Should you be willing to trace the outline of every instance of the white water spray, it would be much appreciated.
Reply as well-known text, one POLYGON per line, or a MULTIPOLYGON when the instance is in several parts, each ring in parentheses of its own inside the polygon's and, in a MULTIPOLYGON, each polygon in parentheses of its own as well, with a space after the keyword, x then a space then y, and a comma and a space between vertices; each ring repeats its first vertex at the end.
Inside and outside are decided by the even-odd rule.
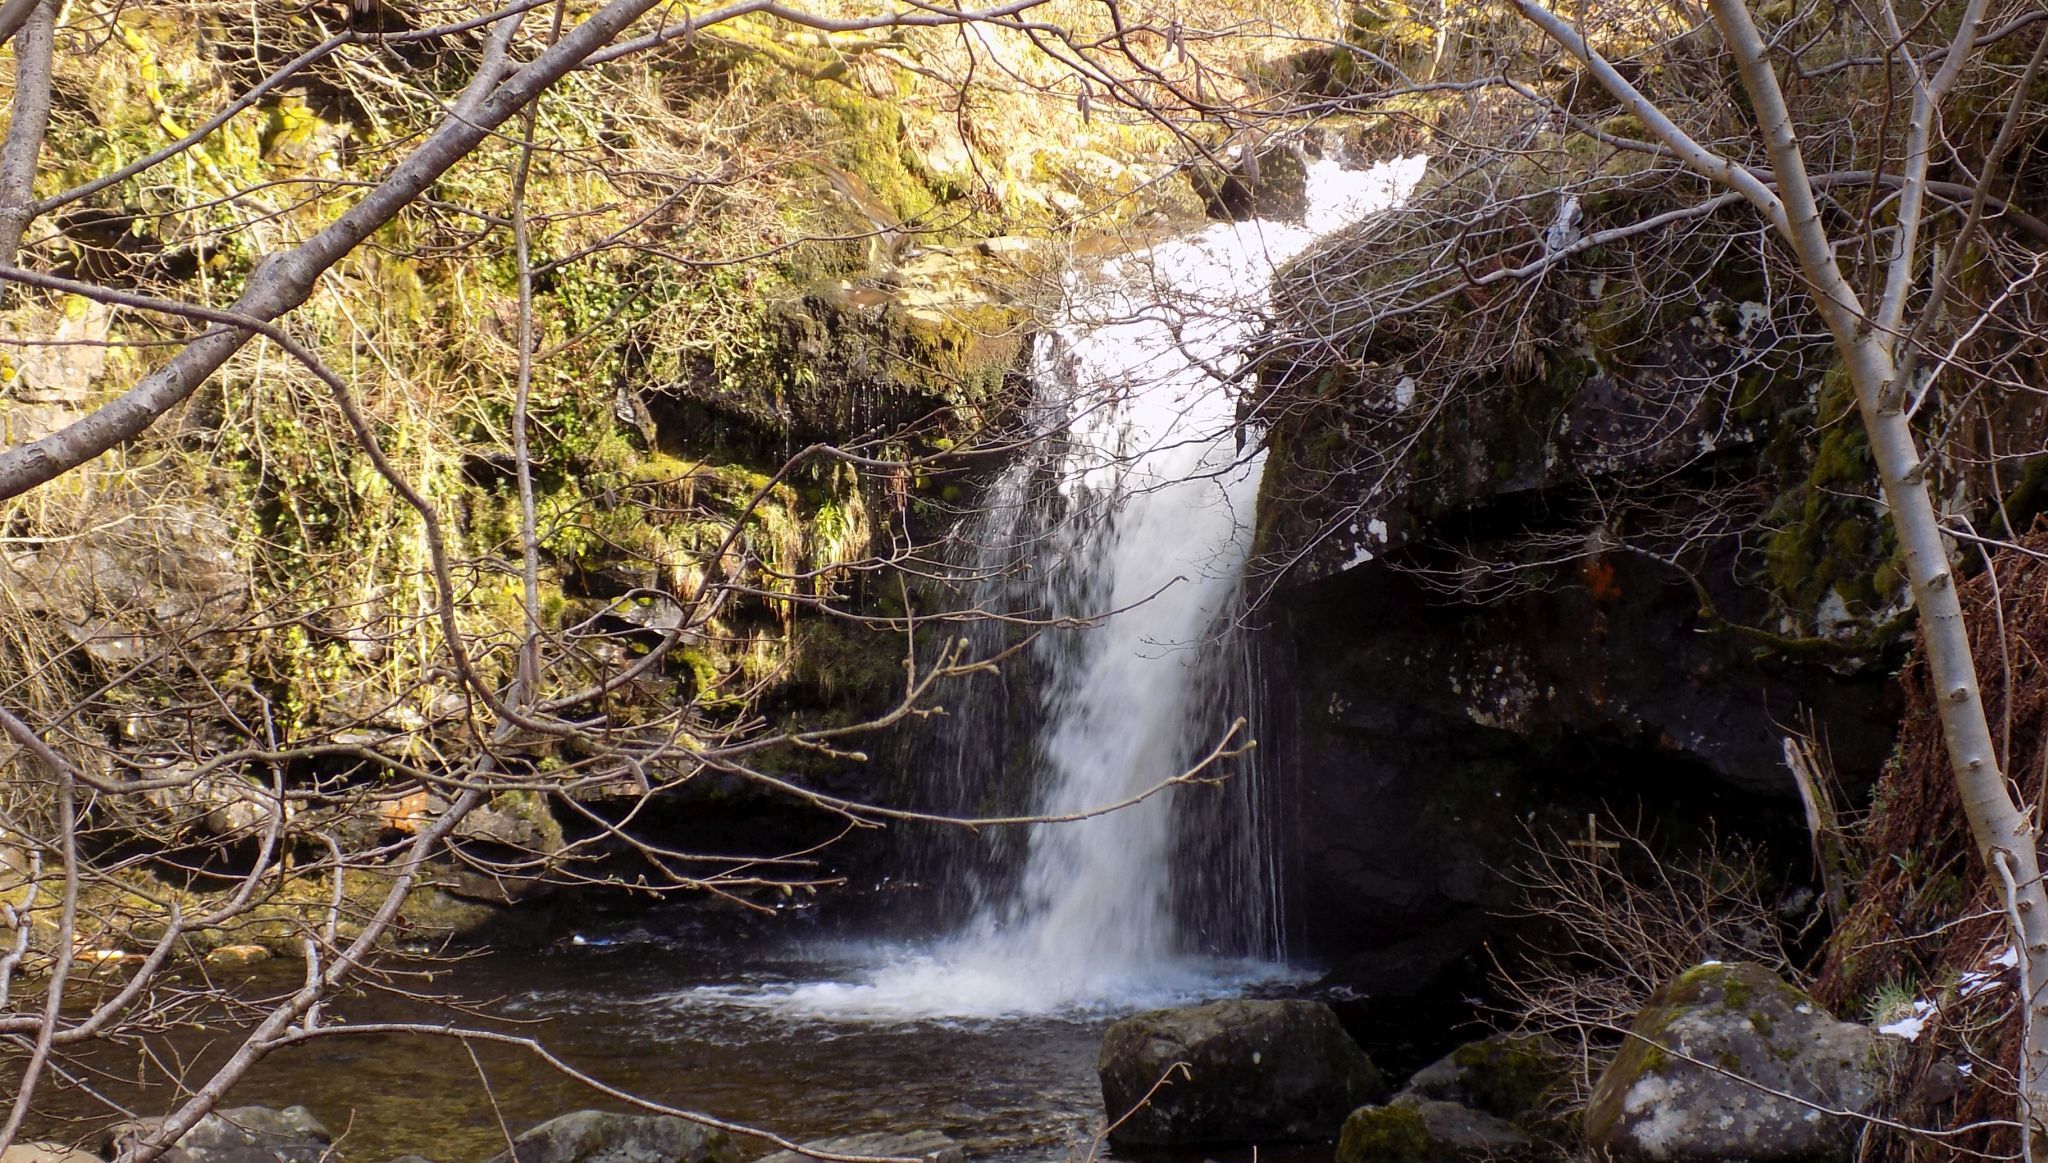
MULTIPOLYGON (((1188 768, 1219 742, 1224 724, 1208 721, 1204 648, 1233 607, 1249 546, 1262 457, 1239 446, 1233 397, 1226 387, 1235 353, 1253 337, 1274 271, 1321 235, 1397 203, 1421 176, 1422 158, 1353 171, 1322 161, 1310 166, 1307 220, 1301 227, 1262 221, 1218 225, 1070 277, 1062 322, 1036 364, 1040 407, 1064 412, 1070 439, 1052 453, 1064 496, 1052 527, 1025 530, 1032 478, 1046 463, 1020 464, 994 487, 986 504, 1012 536, 1029 532, 1040 601, 1062 616, 1116 613, 1057 650, 1042 689, 1035 753, 1042 768, 1037 814, 1070 815, 1131 799, 1188 768)), ((899 958, 864 981, 796 986, 776 999, 778 1008, 821 1016, 882 1019, 1062 1012, 1168 1001, 1277 973, 1272 964, 1199 957, 1176 919, 1174 789, 1122 810, 1083 821, 1033 826, 1024 872, 1006 899, 987 901, 960 934, 926 953, 899 958)), ((1257 885, 1232 896, 1254 912, 1272 885, 1257 885)), ((992 746, 969 729, 957 746, 992 746)))

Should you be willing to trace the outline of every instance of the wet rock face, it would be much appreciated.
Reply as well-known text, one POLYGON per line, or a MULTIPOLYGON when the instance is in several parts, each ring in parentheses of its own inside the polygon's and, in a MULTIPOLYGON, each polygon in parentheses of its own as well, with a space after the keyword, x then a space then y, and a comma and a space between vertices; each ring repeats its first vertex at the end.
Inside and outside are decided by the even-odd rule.
POLYGON ((1192 181, 1209 217, 1224 221, 1242 221, 1256 218, 1300 222, 1307 210, 1307 163, 1299 147, 1292 143, 1272 143, 1260 149, 1243 151, 1227 166, 1199 168, 1192 172, 1192 181))
POLYGON ((1325 1005, 1310 1001, 1238 1001, 1140 1014, 1116 1023, 1105 1033, 1099 1066, 1107 1112, 1112 1122, 1132 1111, 1109 1135, 1118 1147, 1309 1141, 1332 1137, 1350 1111, 1385 1094, 1382 1076, 1325 1005))
POLYGON ((587 1110, 563 1115, 535 1127, 514 1139, 512 1149, 493 1157, 490 1163, 735 1163, 737 1150, 727 1134, 679 1118, 629 1115, 587 1110))
POLYGON ((1825 1111, 1861 1112, 1874 1100, 1881 1082, 1872 1031, 1862 1025, 1839 1021, 1805 994, 1759 965, 1711 963, 1694 968, 1663 987, 1639 1014, 1629 1040, 1598 1082, 1584 1119, 1587 1140, 1623 1159, 1701 1161, 1815 1161, 1847 1158, 1855 1133, 1855 1122, 1825 1111))
MULTIPOLYGON (((258 1105, 217 1111, 206 1115, 160 1157, 167 1163, 322 1163, 332 1146, 332 1135, 303 1105, 279 1110, 258 1105)), ((108 1130, 102 1154, 110 1159, 161 1125, 161 1119, 124 1123, 108 1130)))
POLYGON ((1417 989, 1473 950, 1491 927, 1483 915, 1510 902, 1511 888, 1497 872, 1519 858, 1531 826, 1576 835, 1587 812, 1621 811, 1638 802, 1659 817, 1715 818, 1725 827, 1764 836, 1799 816, 1795 786, 1784 766, 1780 743, 1797 708, 1811 710, 1843 774, 1877 771, 1889 747, 1888 685, 1881 675, 1840 675, 1817 662, 1758 658, 1755 642, 1704 620, 1695 591, 1681 575, 1637 555, 1619 555, 1596 575, 1489 604, 1467 603, 1431 590, 1412 573, 1377 561, 1286 595, 1275 628, 1284 648, 1273 691, 1301 693, 1290 736, 1260 742, 1296 750, 1287 759, 1301 780, 1291 904, 1312 954, 1388 962, 1389 973, 1355 965, 1355 988, 1379 998, 1417 989))

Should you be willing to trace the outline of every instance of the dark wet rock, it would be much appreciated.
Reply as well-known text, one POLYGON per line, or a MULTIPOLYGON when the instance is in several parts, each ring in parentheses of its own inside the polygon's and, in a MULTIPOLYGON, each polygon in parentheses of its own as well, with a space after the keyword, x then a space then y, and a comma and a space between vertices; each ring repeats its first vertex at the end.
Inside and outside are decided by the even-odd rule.
POLYGON ((497 793, 488 803, 470 811, 455 828, 457 838, 497 844, 537 856, 553 855, 564 847, 562 828, 552 813, 545 795, 528 790, 497 793))
MULTIPOLYGON (((882 1156, 918 1159, 925 1163, 965 1163, 966 1155, 962 1145, 947 1135, 934 1131, 882 1132, 834 1137, 803 1142, 804 1148, 843 1155, 882 1156)), ((817 1163, 812 1157, 784 1150, 767 1156, 754 1163, 817 1163)))
POLYGON ((1132 1111, 1111 1133, 1111 1142, 1124 1146, 1281 1142, 1325 1139, 1336 1133, 1347 1112, 1386 1093, 1380 1072, 1345 1032, 1331 1009, 1317 1002, 1237 1000, 1140 1014, 1114 1024, 1104 1036, 1099 1067, 1106 1107, 1112 1122, 1132 1111))
POLYGON ((738 1152, 727 1133, 678 1118, 586 1110, 569 1113, 544 1122, 513 1139, 512 1149, 495 1155, 489 1163, 735 1163, 738 1152))
POLYGON ((1402 1097, 1459 1104, 1501 1119, 1517 1120, 1539 1109, 1544 1099, 1567 1077, 1572 1061, 1569 1050, 1554 1039, 1539 1035, 1499 1034, 1461 1046, 1413 1075, 1401 1092, 1402 1097))
MULTIPOLYGON (((1301 773, 1299 896, 1289 907, 1308 935, 1307 954, 1332 960, 1433 934, 1511 903, 1504 879, 1529 831, 1567 830, 1589 810, 1660 819, 1715 817, 1726 830, 1770 841, 1771 820, 1799 815, 1781 749, 1789 707, 1834 744, 1836 768, 1852 786, 1872 778, 1888 757, 1898 718, 1890 678, 1904 643, 1876 597, 1859 607, 1868 638, 1853 647, 1814 626, 1811 602, 1840 574, 1879 575, 1878 562, 1830 561, 1826 578, 1782 579, 1785 535, 1830 551, 1832 525, 1810 527, 1795 502, 1814 453, 1816 386, 1830 356, 1809 343, 1808 329, 1716 254, 1661 251, 1625 278, 1589 271, 1496 297, 1446 295, 1429 309, 1372 327, 1331 326, 1407 299, 1409 270, 1387 260, 1387 238, 1406 230, 1455 248, 1459 216, 1500 196, 1497 184, 1452 181, 1419 190, 1407 208, 1326 238, 1283 272, 1274 289, 1274 336, 1246 422, 1267 418, 1268 453, 1258 509, 1258 568, 1287 569, 1272 597, 1272 691, 1298 693, 1298 754, 1284 765, 1301 773), (1676 263, 1698 277, 1690 300, 1647 290, 1676 263), (1756 497, 1741 513, 1717 498, 1756 497), (1714 539, 1682 533, 1713 524, 1714 539)), ((1598 229, 1606 214, 1642 212, 1640 191, 1596 206, 1549 201, 1532 225, 1546 235, 1598 229)), ((1452 975, 1478 944, 1468 938, 1429 945, 1403 989, 1411 995, 1452 975)), ((1873 544, 1882 540, 1865 509, 1841 530, 1873 544)), ((1629 269, 1606 253, 1601 271, 1629 269)))
POLYGON ((1190 173, 1197 194, 1201 199, 1209 218, 1234 222, 1258 218, 1300 222, 1307 209, 1307 162, 1297 143, 1270 143, 1256 150, 1243 151, 1227 165, 1199 167, 1190 173))
POLYGON ((1702 617, 1698 593, 1684 575, 1640 555, 1616 555, 1590 586, 1580 579, 1482 604, 1439 593, 1408 569, 1377 561, 1286 593, 1275 609, 1273 690, 1304 692, 1287 766, 1300 773, 1299 846, 1289 908, 1307 932, 1303 953, 1337 961, 1333 982, 1373 998, 1412 997, 1441 981, 1485 975, 1481 941, 1500 938, 1501 922, 1487 919, 1512 905, 1513 887, 1498 873, 1524 857, 1530 833, 1581 834, 1585 814, 1639 802, 1654 819, 1714 819, 1729 831, 1801 844, 1796 786, 1783 765, 1784 706, 1812 712, 1843 772, 1876 771, 1889 751, 1896 722, 1884 674, 1840 675, 1814 660, 1759 660, 1754 641, 1702 617))
POLYGON ((1588 1141, 1622 1159, 1718 1162, 1729 1159, 1812 1162, 1847 1158, 1854 1139, 1855 1122, 1820 1110, 1861 1112, 1874 1100, 1881 1082, 1873 1033, 1867 1027, 1837 1020, 1806 994, 1757 964, 1709 963, 1688 971, 1660 989, 1636 1018, 1630 1038, 1597 1083, 1583 1123, 1588 1141))
POLYGON ((1354 1111, 1345 1121, 1338 1141, 1336 1163, 1444 1163, 1454 1160, 1502 1160, 1526 1156, 1534 1147, 1531 1139, 1506 1121, 1452 1102, 1405 1095, 1384 1106, 1367 1106, 1354 1111))
MULTIPOLYGON (((321 1163, 332 1147, 332 1137, 327 1128, 302 1105, 280 1110, 261 1106, 247 1106, 210 1112, 182 1136, 175 1145, 160 1157, 166 1163, 321 1163)), ((102 1153, 111 1158, 161 1125, 163 1120, 155 1119, 118 1124, 105 1134, 102 1153)))

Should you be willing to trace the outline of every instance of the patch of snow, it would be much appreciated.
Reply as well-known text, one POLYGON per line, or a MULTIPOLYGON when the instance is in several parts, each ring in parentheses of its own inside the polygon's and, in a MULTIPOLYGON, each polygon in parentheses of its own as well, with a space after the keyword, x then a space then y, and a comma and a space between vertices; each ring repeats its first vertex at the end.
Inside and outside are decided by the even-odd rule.
POLYGON ((1769 319, 1769 310, 1763 303, 1752 301, 1743 301, 1737 309, 1739 336, 1746 339, 1751 332, 1769 319))
POLYGON ((1583 212, 1580 200, 1577 196, 1569 196, 1560 204, 1553 221, 1546 231, 1544 242, 1546 254, 1554 255, 1578 243, 1582 235, 1580 227, 1583 219, 1583 212))
POLYGON ((1855 632, 1856 621, 1849 611, 1845 600, 1838 590, 1832 588, 1816 608, 1814 617, 1816 630, 1822 638, 1839 639, 1855 632))
POLYGON ((1913 1011, 1910 1015, 1878 1027, 1877 1034, 1898 1037, 1908 1041, 1915 1041, 1924 1030, 1935 1008, 1932 1003, 1924 999, 1916 999, 1913 1003, 1913 1011))
POLYGON ((1960 974, 1957 984, 1959 998, 1972 998, 2000 988, 2002 984, 1996 973, 1979 971, 1970 971, 1960 974))

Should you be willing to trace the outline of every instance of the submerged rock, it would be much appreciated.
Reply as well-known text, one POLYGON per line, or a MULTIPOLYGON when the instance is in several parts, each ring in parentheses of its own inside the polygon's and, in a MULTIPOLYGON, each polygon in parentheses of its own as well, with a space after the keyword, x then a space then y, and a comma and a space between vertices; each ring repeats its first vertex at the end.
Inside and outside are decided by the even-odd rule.
MULTIPOLYGON (((884 1156, 918 1159, 923 1163, 965 1163, 965 1151, 961 1144, 945 1134, 934 1131, 914 1131, 901 1133, 881 1132, 833 1137, 802 1143, 806 1149, 843 1155, 884 1156)), ((810 1157, 790 1150, 767 1155, 754 1163, 817 1163, 810 1157)))
POLYGON ((1532 1139, 1506 1121, 1456 1103, 1405 1095, 1384 1106, 1367 1106, 1354 1111, 1343 1124, 1336 1155, 1336 1163, 1441 1163, 1448 1160, 1479 1159, 1498 1160, 1518 1157, 1532 1150, 1532 1139))
POLYGON ((1636 1018, 1629 1039, 1598 1082, 1584 1120, 1590 1143, 1627 1159, 1719 1161, 1724 1159, 1806 1161, 1846 1158, 1853 1140, 1854 1120, 1831 1112, 1861 1112, 1875 1099, 1880 1082, 1873 1032, 1863 1026, 1838 1020, 1806 994, 1755 963, 1707 963, 1688 971, 1661 988, 1636 1018))
POLYGON ((1349 1111, 1386 1093, 1381 1074, 1343 1029, 1333 1011, 1317 1001, 1236 1001, 1139 1014, 1114 1024, 1104 1036, 1099 1067, 1113 1143, 1126 1146, 1304 1141, 1334 1136, 1349 1111))
POLYGON ((585 1109, 550 1119, 515 1138, 511 1150, 495 1155, 489 1163, 733 1163, 738 1158, 734 1144, 725 1132, 675 1117, 631 1115, 585 1109))
MULTIPOLYGON (((215 1111, 205 1116, 160 1157, 166 1163, 321 1163, 332 1148, 332 1137, 326 1127, 302 1105, 279 1110, 257 1105, 215 1111)), ((106 1133, 102 1154, 113 1157, 163 1124, 160 1118, 118 1124, 106 1133)))

